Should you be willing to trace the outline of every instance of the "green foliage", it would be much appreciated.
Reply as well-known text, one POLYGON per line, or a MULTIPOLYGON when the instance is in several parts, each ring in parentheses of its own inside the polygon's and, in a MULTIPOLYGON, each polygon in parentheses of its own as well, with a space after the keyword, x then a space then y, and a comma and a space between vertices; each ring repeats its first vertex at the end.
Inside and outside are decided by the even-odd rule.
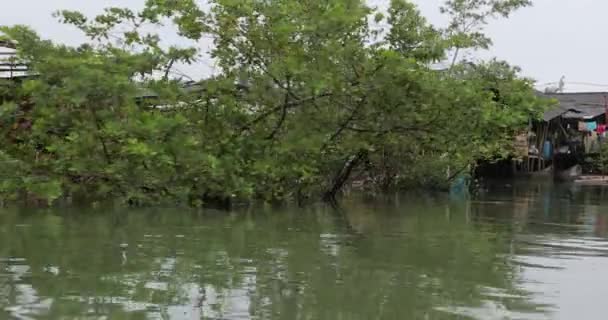
POLYGON ((436 61, 444 58, 446 41, 442 38, 439 31, 427 23, 426 19, 419 12, 415 4, 404 0, 392 0, 389 10, 388 23, 391 27, 386 40, 391 44, 391 48, 403 55, 414 58, 422 62, 427 61, 436 61))
POLYGON ((608 172, 608 146, 603 138, 598 142, 599 146, 599 150, 598 150, 597 154, 589 156, 585 160, 587 166, 586 170, 593 174, 597 174, 606 175, 608 172))
POLYGON ((440 9, 442 13, 446 14, 449 18, 449 24, 445 31, 448 36, 447 39, 450 48, 454 49, 452 61, 452 66, 456 63, 461 49, 487 49, 491 46, 492 41, 488 36, 483 33, 483 28, 488 24, 489 19, 501 17, 507 18, 515 11, 523 7, 532 6, 532 0, 446 0, 444 5, 440 9))
MULTIPOLYGON (((233 201, 301 201, 333 196, 354 176, 367 179, 373 188, 387 189, 402 186, 446 186, 452 172, 469 166, 479 159, 507 156, 514 133, 543 110, 543 103, 536 98, 529 80, 518 77, 518 70, 503 62, 493 61, 476 65, 455 64, 449 72, 435 70, 429 64, 445 58, 452 48, 479 47, 481 42, 458 42, 460 37, 474 38, 479 30, 439 30, 429 24, 410 1, 393 0, 387 14, 368 8, 362 0, 312 1, 214 0, 207 13, 193 1, 148 1, 141 12, 111 7, 92 20, 77 12, 62 11, 56 14, 64 22, 76 26, 91 38, 91 43, 74 48, 43 41, 27 27, 2 27, 2 32, 19 43, 19 56, 30 63, 37 76, 10 90, 10 104, 0 112, 3 136, 2 155, 16 164, 7 174, 14 176, 1 189, 7 197, 26 192, 51 201, 67 195, 96 201, 116 197, 132 204, 169 203, 224 206, 233 201), (214 40, 212 55, 222 70, 217 76, 197 83, 193 92, 169 76, 175 64, 195 64, 199 53, 198 47, 163 46, 149 25, 172 24, 183 39, 196 42, 206 37, 214 40), (385 36, 370 24, 372 19, 391 25, 385 36), (136 98, 143 90, 156 92, 155 99, 136 98)), ((505 15, 526 3, 487 1, 447 1, 445 12, 481 23, 490 15, 505 15)))

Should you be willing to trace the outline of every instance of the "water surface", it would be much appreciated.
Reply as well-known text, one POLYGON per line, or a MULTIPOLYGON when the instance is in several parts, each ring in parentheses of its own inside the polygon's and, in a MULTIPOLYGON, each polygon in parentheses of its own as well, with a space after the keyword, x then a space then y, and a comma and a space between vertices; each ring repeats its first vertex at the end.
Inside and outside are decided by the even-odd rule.
POLYGON ((0 319, 375 319, 605 319, 604 300, 608 295, 608 201, 604 200, 608 189, 597 187, 555 186, 537 183, 511 185, 502 184, 491 188, 473 200, 451 199, 440 196, 399 196, 386 199, 346 201, 340 213, 321 207, 302 209, 259 209, 232 213, 202 212, 172 209, 120 210, 38 210, 0 209, 0 319))

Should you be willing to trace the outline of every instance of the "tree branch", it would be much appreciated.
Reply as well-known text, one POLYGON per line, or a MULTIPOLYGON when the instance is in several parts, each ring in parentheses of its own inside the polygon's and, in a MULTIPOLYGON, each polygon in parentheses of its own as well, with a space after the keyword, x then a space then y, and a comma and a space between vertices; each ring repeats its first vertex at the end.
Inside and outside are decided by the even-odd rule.
POLYGON ((287 88, 288 92, 285 93, 284 103, 283 106, 281 116, 275 127, 271 133, 266 139, 267 140, 272 140, 278 132, 282 126, 286 119, 287 115, 287 107, 285 107, 289 104, 290 100, 290 95, 289 93, 290 83, 288 78, 288 83, 287 88))
POLYGON ((176 61, 176 59, 175 58, 171 58, 167 66, 166 67, 165 72, 163 78, 164 81, 167 81, 170 73, 173 66, 176 61))
POLYGON ((367 96, 363 98, 362 98, 360 102, 357 105, 352 111, 349 117, 342 122, 338 128, 332 135, 324 145, 323 144, 322 150, 325 150, 329 144, 339 137, 356 116, 361 106, 365 104, 367 100, 367 96))
POLYGON ((321 98, 328 97, 332 95, 332 93, 324 93, 319 95, 313 96, 303 99, 296 101, 292 101, 286 104, 282 104, 267 111, 263 113, 248 123, 248 124, 241 128, 241 132, 245 131, 249 129, 254 125, 264 120, 271 115, 275 113, 284 109, 287 110, 315 100, 321 98))
POLYGON ((102 148, 107 164, 112 164, 112 160, 110 156, 109 151, 107 147, 105 139, 101 136, 102 127, 100 123, 100 121, 94 108, 90 106, 87 107, 90 111, 93 117, 93 118, 97 131, 96 137, 99 139, 102 146, 102 148))

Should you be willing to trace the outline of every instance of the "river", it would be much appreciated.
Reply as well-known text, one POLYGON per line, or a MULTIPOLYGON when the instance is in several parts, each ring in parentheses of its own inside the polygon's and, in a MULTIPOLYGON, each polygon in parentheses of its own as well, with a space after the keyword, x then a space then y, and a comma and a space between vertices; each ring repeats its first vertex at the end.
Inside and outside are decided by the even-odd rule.
POLYGON ((608 188, 526 182, 512 185, 497 183, 472 199, 453 199, 440 195, 402 195, 380 199, 352 199, 345 201, 340 212, 321 206, 303 209, 259 208, 230 213, 168 209, 111 210, 107 209, 0 209, 0 319, 326 319, 330 320, 389 319, 605 319, 604 300, 608 294, 608 216, 608 188))

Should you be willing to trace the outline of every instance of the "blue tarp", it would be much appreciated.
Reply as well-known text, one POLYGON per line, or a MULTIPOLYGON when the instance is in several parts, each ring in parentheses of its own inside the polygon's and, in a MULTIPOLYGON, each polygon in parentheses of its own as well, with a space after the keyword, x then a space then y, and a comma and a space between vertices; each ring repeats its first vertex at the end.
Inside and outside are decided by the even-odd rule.
POLYGON ((469 189, 469 179, 467 175, 461 174, 453 180, 451 184, 449 193, 452 200, 463 200, 467 197, 469 189))
POLYGON ((550 141, 545 141, 543 148, 543 158, 546 160, 552 159, 552 155, 553 151, 552 149, 552 145, 550 141))

